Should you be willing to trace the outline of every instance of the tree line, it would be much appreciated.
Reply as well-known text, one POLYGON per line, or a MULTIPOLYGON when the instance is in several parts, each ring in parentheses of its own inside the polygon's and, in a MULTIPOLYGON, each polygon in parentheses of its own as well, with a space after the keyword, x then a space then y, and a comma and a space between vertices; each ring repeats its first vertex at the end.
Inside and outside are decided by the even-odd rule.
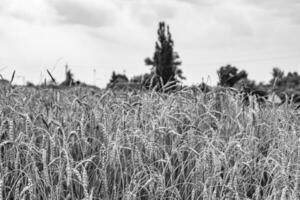
MULTIPOLYGON (((164 92, 170 91, 182 88, 182 80, 186 79, 181 68, 182 63, 179 56, 179 53, 174 50, 174 41, 170 31, 170 27, 163 22, 160 22, 158 26, 157 35, 157 40, 155 43, 155 49, 153 55, 144 59, 145 65, 151 66, 150 72, 129 78, 124 74, 113 72, 106 88, 118 88, 122 89, 127 88, 138 88, 149 89, 164 92)), ((225 66, 221 66, 217 71, 218 79, 218 86, 225 87, 233 87, 241 91, 241 90, 249 94, 252 93, 259 95, 266 95, 269 93, 275 93, 284 101, 293 99, 300 102, 300 75, 296 72, 285 72, 279 68, 273 68, 272 73, 272 78, 266 83, 256 83, 255 81, 248 78, 248 74, 245 70, 241 70, 229 64, 225 66)), ((50 82, 45 81, 41 86, 50 87, 67 87, 86 84, 74 79, 74 75, 66 64, 65 80, 61 83, 57 83, 53 75, 47 70, 51 80, 50 82)), ((197 85, 204 93, 210 91, 211 87, 204 82, 197 85)), ((29 82, 28 81, 27 86, 36 86, 29 82)), ((2 76, 2 82, 4 80, 2 76)))
MULTIPOLYGON (((149 73, 135 76, 130 79, 124 74, 120 74, 113 72, 110 80, 107 86, 112 88, 116 86, 122 88, 122 86, 137 84, 146 89, 154 89, 158 91, 167 91, 180 88, 181 81, 185 79, 182 69, 178 67, 182 64, 178 52, 174 51, 174 43, 169 26, 162 22, 160 22, 158 27, 157 36, 157 40, 155 44, 155 50, 153 56, 145 59, 145 64, 152 67, 149 73)), ((266 83, 256 83, 255 81, 248 78, 248 73, 244 70, 240 70, 236 67, 229 64, 221 67, 217 70, 218 80, 218 86, 225 87, 233 87, 247 92, 248 93, 256 93, 262 95, 266 95, 269 93, 274 92, 283 100, 294 98, 300 100, 300 75, 296 72, 290 72, 286 73, 278 67, 272 69, 272 78, 266 83)), ((198 87, 205 92, 209 91, 210 86, 203 82, 196 87, 198 87)))

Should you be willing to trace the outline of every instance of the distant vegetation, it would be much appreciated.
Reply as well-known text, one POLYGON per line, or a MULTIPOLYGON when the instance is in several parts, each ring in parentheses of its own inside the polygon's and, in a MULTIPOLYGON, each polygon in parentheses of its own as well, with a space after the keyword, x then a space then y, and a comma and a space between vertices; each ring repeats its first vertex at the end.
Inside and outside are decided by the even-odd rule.
MULTIPOLYGON (((155 43, 155 49, 152 57, 148 57, 144 60, 146 65, 152 67, 148 73, 133 76, 132 78, 126 76, 126 74, 121 74, 113 71, 109 82, 106 87, 107 88, 115 89, 144 90, 153 90, 163 92, 174 91, 185 87, 181 81, 186 79, 183 75, 183 70, 179 66, 183 65, 179 58, 179 53, 174 50, 174 41, 171 34, 170 27, 163 22, 160 22, 158 26, 157 35, 157 40, 155 43)), ((247 94, 253 94, 265 96, 271 94, 276 94, 284 102, 300 102, 300 75, 296 72, 288 72, 286 73, 278 67, 273 68, 271 80, 265 83, 256 83, 255 81, 248 78, 248 74, 245 70, 241 70, 230 64, 222 66, 216 71, 219 79, 218 86, 223 87, 231 87, 247 94)), ((74 80, 74 76, 71 70, 66 66, 65 80, 59 84, 53 75, 47 70, 51 81, 46 80, 38 86, 28 81, 27 86, 34 87, 40 87, 65 88, 80 85, 84 86, 87 85, 78 80, 74 80)), ((201 82, 199 78, 199 84, 197 87, 204 92, 210 91, 213 87, 204 82, 201 82)), ((11 82, 6 80, 1 76, 1 85, 11 82)))
POLYGON ((153 75, 153 82, 151 86, 157 87, 158 90, 173 89, 177 82, 181 79, 186 79, 182 75, 182 70, 178 67, 182 64, 179 60, 179 54, 174 51, 174 42, 168 26, 166 26, 164 22, 160 22, 158 30, 158 40, 155 44, 155 50, 154 54, 152 58, 145 58, 145 64, 152 66, 153 75))
POLYGON ((237 68, 230 65, 226 65, 228 66, 221 67, 217 72, 219 79, 219 81, 218 85, 225 87, 234 87, 236 83, 243 79, 247 79, 248 74, 243 70, 239 72, 237 68))
POLYGON ((164 22, 160 22, 159 27, 157 32, 158 36, 158 40, 155 44, 155 51, 152 58, 145 58, 145 64, 151 66, 152 66, 150 73, 147 73, 143 75, 139 75, 134 77, 128 81, 128 79, 125 75, 117 74, 113 72, 110 82, 107 86, 113 87, 117 84, 118 86, 123 85, 123 86, 140 84, 143 88, 148 89, 153 89, 157 91, 168 91, 176 89, 180 80, 184 80, 185 78, 182 71, 179 67, 182 63, 179 59, 179 55, 174 49, 174 42, 171 35, 169 26, 167 26, 164 22))
MULTIPOLYGON (((129 88, 141 88, 159 91, 167 91, 182 88, 180 80, 184 80, 183 72, 179 67, 182 63, 179 59, 179 54, 174 51, 174 42, 171 35, 169 26, 166 26, 164 22, 160 22, 158 29, 158 40, 155 44, 155 51, 153 57, 145 59, 145 64, 152 66, 151 72, 141 75, 137 75, 130 79, 124 74, 119 74, 113 73, 109 85, 108 83, 108 88, 122 89, 129 88)), ((265 97, 271 94, 277 95, 283 102, 287 101, 300 103, 300 77, 297 72, 289 72, 286 74, 278 68, 274 68, 272 72, 272 79, 266 83, 256 83, 255 81, 248 78, 248 73, 244 70, 240 70, 236 67, 229 64, 228 65, 220 67, 217 72, 219 79, 218 86, 235 88, 238 90, 247 94, 254 94, 259 97, 265 97)), ((198 86, 203 92, 209 92, 213 87, 206 84, 208 83, 201 82, 198 86)))

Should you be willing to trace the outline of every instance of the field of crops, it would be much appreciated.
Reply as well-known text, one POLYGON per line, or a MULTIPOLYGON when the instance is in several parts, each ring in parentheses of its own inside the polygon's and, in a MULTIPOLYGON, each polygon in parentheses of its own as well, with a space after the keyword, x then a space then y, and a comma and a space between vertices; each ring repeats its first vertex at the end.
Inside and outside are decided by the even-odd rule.
POLYGON ((83 199, 87 200, 98 199, 109 200, 122 199, 181 199, 185 200, 232 199, 300 199, 300 120, 299 111, 295 111, 291 106, 285 104, 279 107, 270 102, 265 105, 257 105, 255 100, 250 98, 250 106, 244 106, 240 98, 224 90, 204 94, 194 89, 165 94, 153 92, 121 92, 106 90, 98 90, 78 87, 66 90, 48 89, 40 89, 21 87, 12 88, 7 86, 0 88, 0 199, 83 199))

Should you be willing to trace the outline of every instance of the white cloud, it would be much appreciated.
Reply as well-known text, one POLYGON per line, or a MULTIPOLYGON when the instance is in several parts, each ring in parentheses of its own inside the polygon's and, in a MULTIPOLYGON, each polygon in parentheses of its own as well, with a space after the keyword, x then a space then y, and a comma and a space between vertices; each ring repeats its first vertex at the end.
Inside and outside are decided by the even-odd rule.
POLYGON ((251 19, 247 15, 248 10, 243 7, 242 5, 234 4, 223 4, 222 6, 218 7, 215 8, 214 13, 215 19, 220 26, 225 26, 230 32, 229 34, 235 37, 237 37, 252 36, 254 33, 254 29, 253 31, 251 19))
POLYGON ((117 11, 115 6, 111 2, 102 0, 97 1, 93 0, 80 1, 78 0, 56 0, 51 2, 60 17, 62 23, 71 24, 76 24, 94 27, 110 26, 115 22, 116 18, 117 11))
POLYGON ((285 18, 295 23, 299 23, 300 19, 300 1, 298 0, 245 0, 247 3, 257 7, 263 8, 266 13, 270 13, 273 17, 273 20, 280 18, 285 18))
POLYGON ((146 26, 153 25, 154 21, 156 23, 161 20, 168 20, 174 18, 177 13, 177 8, 174 4, 167 1, 162 1, 158 2, 152 1, 153 2, 145 3, 133 3, 128 5, 127 9, 129 9, 130 14, 132 18, 133 22, 137 22, 144 26, 146 26))
MULTIPOLYGON (((2 0, 2 14, 3 16, 16 18, 16 19, 26 21, 32 23, 39 23, 41 24, 50 23, 55 20, 55 14, 53 9, 49 5, 47 0, 28 0, 24 1, 20 0, 2 0)), ((0 8, 1 10, 1 5, 0 8)))
POLYGON ((177 0, 178 2, 182 2, 195 5, 202 6, 202 7, 205 6, 213 6, 217 4, 218 2, 218 0, 177 0))

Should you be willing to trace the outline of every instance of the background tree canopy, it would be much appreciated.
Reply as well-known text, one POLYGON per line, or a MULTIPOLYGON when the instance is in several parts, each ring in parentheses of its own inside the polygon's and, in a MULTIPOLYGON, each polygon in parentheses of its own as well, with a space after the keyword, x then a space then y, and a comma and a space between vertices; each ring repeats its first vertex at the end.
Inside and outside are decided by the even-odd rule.
POLYGON ((238 72, 238 70, 236 67, 229 65, 228 65, 220 68, 217 72, 217 73, 219 77, 219 81, 218 85, 228 87, 232 87, 238 82, 242 79, 246 79, 248 75, 246 71, 242 70, 243 71, 238 72))
POLYGON ((159 27, 157 32, 158 36, 158 40, 155 45, 155 50, 154 54, 152 58, 145 58, 145 64, 153 66, 152 70, 155 77, 155 85, 160 84, 160 88, 161 87, 171 82, 174 84, 180 79, 185 79, 182 74, 183 74, 182 70, 177 67, 183 63, 179 59, 179 54, 174 51, 174 42, 171 35, 170 31, 169 26, 166 26, 164 22, 160 22, 159 27))

